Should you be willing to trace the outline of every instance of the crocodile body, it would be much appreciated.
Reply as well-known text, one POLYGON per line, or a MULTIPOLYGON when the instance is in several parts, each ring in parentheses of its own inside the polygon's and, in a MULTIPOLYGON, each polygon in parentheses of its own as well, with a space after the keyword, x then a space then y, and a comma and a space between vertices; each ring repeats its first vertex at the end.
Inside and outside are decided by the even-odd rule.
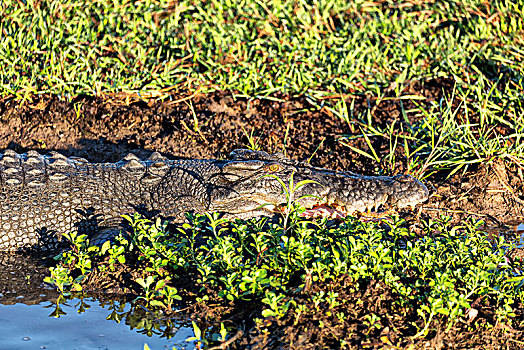
POLYGON ((305 163, 291 160, 280 154, 271 155, 265 152, 242 150, 233 151, 228 160, 167 160, 155 152, 148 160, 141 160, 131 154, 117 163, 90 163, 80 158, 68 158, 55 152, 45 156, 33 151, 21 155, 7 149, 0 157, 1 204, 0 219, 0 250, 17 250, 30 247, 44 251, 58 249, 62 233, 76 230, 80 233, 94 234, 121 226, 121 215, 139 212, 152 216, 158 215, 174 221, 183 221, 185 212, 221 212, 228 217, 248 218, 275 214, 287 201, 277 177, 287 185, 292 175, 295 184, 303 180, 312 180, 295 191, 294 197, 311 212, 320 205, 328 205, 345 214, 370 210, 384 204, 390 207, 413 206, 428 199, 428 190, 422 183, 408 175, 389 177, 372 177, 314 167, 305 163))

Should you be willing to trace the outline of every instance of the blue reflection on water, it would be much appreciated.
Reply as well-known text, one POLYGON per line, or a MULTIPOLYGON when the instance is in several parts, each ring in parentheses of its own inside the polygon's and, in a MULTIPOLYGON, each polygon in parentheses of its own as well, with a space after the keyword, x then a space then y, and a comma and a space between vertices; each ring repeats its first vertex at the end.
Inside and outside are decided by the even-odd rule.
MULTIPOLYGON (((55 310, 55 303, 47 302, 35 305, 16 304, 12 305, 0 305, 0 350, 32 349, 143 349, 145 343, 152 349, 167 349, 188 347, 192 348, 195 344, 189 344, 184 341, 194 335, 191 328, 179 327, 174 336, 168 340, 155 335, 151 337, 138 333, 123 322, 119 323, 106 319, 111 312, 102 307, 92 299, 84 299, 84 304, 78 299, 72 299, 65 304, 61 304, 60 308, 66 314, 61 314, 59 318, 49 317, 55 310), (89 310, 79 313, 79 308, 85 305, 86 300, 90 306, 89 310)), ((126 305, 123 310, 129 311, 130 306, 126 305)))

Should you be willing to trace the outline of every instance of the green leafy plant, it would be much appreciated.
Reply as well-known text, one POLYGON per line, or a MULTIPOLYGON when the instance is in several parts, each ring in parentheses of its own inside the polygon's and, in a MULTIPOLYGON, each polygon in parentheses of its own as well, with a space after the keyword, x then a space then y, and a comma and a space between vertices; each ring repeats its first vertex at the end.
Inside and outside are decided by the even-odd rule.
POLYGON ((61 294, 66 294, 70 291, 81 291, 82 288, 80 283, 82 279, 74 280, 70 274, 70 270, 66 268, 61 266, 55 267, 50 267, 50 276, 44 278, 44 282, 51 284, 55 286, 61 294))
MULTIPOLYGON (((518 274, 522 269, 521 263, 506 264, 505 252, 513 246, 501 236, 493 241, 479 228, 483 221, 466 220, 456 225, 447 217, 424 221, 423 235, 417 238, 406 229, 404 220, 394 216, 385 225, 377 222, 364 222, 350 216, 337 225, 325 219, 313 221, 300 219, 295 213, 289 213, 290 221, 269 222, 265 219, 244 221, 227 221, 215 215, 190 215, 191 221, 183 225, 175 236, 166 234, 167 226, 158 221, 153 222, 136 216, 130 221, 133 231, 127 245, 117 242, 110 242, 103 256, 96 248, 86 253, 89 258, 107 261, 113 258, 109 250, 124 246, 125 265, 132 260, 137 262, 147 277, 135 279, 140 288, 137 299, 152 307, 172 311, 176 301, 182 300, 178 288, 173 285, 178 273, 193 276, 200 293, 212 289, 227 302, 248 301, 259 304, 261 317, 292 318, 294 323, 313 310, 344 318, 345 301, 337 290, 323 289, 311 292, 313 284, 327 285, 343 278, 352 280, 349 291, 358 291, 361 286, 376 280, 384 283, 396 296, 396 307, 413 311, 420 318, 413 323, 418 330, 414 338, 425 338, 437 322, 443 322, 448 329, 464 317, 475 299, 496 299, 495 312, 503 322, 510 323, 515 316, 514 307, 524 296, 521 287, 522 279, 518 274), (160 265, 157 260, 160 256, 167 261, 160 265)), ((82 261, 66 254, 61 256, 65 265, 53 269, 47 281, 56 285, 59 290, 67 292, 76 282, 70 272, 82 261)), ((374 314, 363 320, 370 334, 382 326, 381 315, 374 314)), ((205 303, 210 299, 204 293, 195 298, 200 303, 205 303)), ((219 339, 211 334, 201 336, 199 342, 207 337, 219 339)))

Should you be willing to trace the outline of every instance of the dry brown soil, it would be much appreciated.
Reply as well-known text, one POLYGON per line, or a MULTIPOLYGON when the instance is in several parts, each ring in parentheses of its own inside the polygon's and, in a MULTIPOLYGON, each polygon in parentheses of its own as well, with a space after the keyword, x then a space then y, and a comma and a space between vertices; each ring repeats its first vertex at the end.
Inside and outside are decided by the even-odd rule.
MULTIPOLYGON (((0 101, 0 149, 10 148, 18 152, 34 149, 44 153, 53 150, 69 155, 80 156, 94 162, 110 162, 119 160, 129 152, 145 157, 156 150, 171 158, 181 157, 200 158, 225 157, 232 149, 249 146, 249 134, 263 151, 271 152, 285 150, 289 157, 304 160, 312 157, 311 163, 319 166, 371 175, 381 172, 388 175, 405 172, 406 160, 401 148, 397 148, 397 167, 389 170, 385 164, 373 165, 367 158, 352 151, 339 140, 345 136, 359 134, 361 130, 335 117, 325 109, 317 109, 304 99, 279 96, 280 102, 266 100, 237 98, 228 93, 214 93, 179 102, 145 102, 117 96, 98 98, 79 96, 71 101, 48 95, 35 96, 25 102, 7 97, 0 101)), ((372 282, 358 293, 348 293, 343 285, 331 286, 350 301, 343 306, 355 318, 346 322, 324 315, 306 315, 298 325, 289 320, 269 320, 266 329, 253 328, 236 341, 237 347, 266 348, 281 347, 283 343, 294 344, 291 348, 308 348, 310 343, 331 348, 333 339, 349 332, 361 334, 348 345, 357 348, 394 348, 392 344, 402 347, 411 345, 401 340, 414 332, 409 325, 399 325, 391 308, 391 294, 386 286, 372 282), (370 333, 362 326, 361 317, 366 308, 372 308, 387 321, 381 333, 370 333), (318 327, 320 321, 328 327, 318 327)), ((426 181, 432 195, 421 211, 420 220, 442 214, 451 215, 456 219, 472 216, 481 218, 499 230, 510 232, 514 224, 524 223, 524 206, 523 169, 509 160, 501 159, 472 167, 464 174, 458 174, 447 180, 444 174, 437 174, 426 181)), ((523 346, 523 336, 520 330, 465 331, 466 326, 458 326, 447 333, 443 330, 430 335, 430 341, 414 343, 415 348, 517 348, 523 346)), ((417 119, 408 113, 407 120, 401 117, 402 109, 409 110, 415 106, 410 102, 396 100, 378 101, 364 96, 355 99, 353 115, 359 115, 369 110, 374 122, 380 125, 413 123, 417 119)), ((425 82, 416 82, 406 90, 404 94, 415 93, 426 97, 425 103, 440 100, 444 91, 449 91, 454 83, 446 80, 433 80, 425 82)), ((381 158, 387 154, 389 147, 387 140, 371 138, 373 145, 381 158)), ((210 316, 218 314, 227 315, 239 322, 234 305, 227 310, 205 310, 210 316)), ((366 141, 361 137, 348 141, 352 146, 369 151, 366 141)), ((249 316, 244 312, 241 317, 249 316)))

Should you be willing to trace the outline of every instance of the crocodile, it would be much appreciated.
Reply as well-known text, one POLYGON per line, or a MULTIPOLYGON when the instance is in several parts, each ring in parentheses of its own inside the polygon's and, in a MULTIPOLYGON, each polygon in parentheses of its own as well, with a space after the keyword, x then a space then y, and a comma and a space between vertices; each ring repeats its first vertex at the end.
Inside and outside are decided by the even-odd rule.
POLYGON ((245 219, 263 216, 275 216, 285 208, 288 198, 281 184, 299 184, 292 193, 293 199, 307 209, 301 214, 307 216, 326 215, 337 217, 384 208, 414 207, 428 198, 428 189, 419 181, 410 175, 384 176, 364 176, 349 172, 334 171, 287 158, 281 153, 270 154, 265 152, 240 149, 232 151, 228 159, 186 159, 170 160, 155 152, 145 161, 132 154, 115 163, 91 163, 82 158, 65 156, 56 152, 43 155, 35 151, 19 154, 9 149, 0 154, 0 205, 0 251, 8 251, 37 248, 42 251, 58 250, 62 244, 61 234, 75 230, 93 236, 105 232, 118 232, 123 222, 122 215, 137 212, 150 217, 159 216, 174 222, 185 221, 185 213, 221 212, 225 217, 245 219))

